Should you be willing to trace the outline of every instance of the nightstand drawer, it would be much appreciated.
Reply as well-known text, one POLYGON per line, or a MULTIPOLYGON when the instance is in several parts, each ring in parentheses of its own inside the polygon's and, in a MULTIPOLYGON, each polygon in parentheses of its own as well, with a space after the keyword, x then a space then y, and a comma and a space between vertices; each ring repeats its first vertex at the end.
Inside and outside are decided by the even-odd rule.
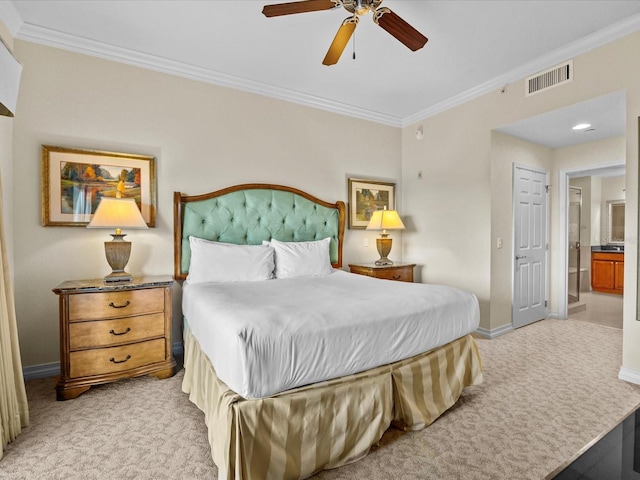
POLYGON ((70 349, 75 350, 85 348, 109 346, 118 344, 138 341, 156 337, 163 337, 165 333, 165 318, 163 312, 153 314, 110 320, 78 322, 69 325, 70 349))
POLYGON ((114 318, 149 313, 162 312, 164 308, 164 289, 147 289, 78 294, 69 296, 69 322, 84 320, 93 320, 107 318, 114 318))
POLYGON ((143 342, 122 346, 70 352, 69 356, 70 364, 70 377, 73 378, 114 373, 165 361, 165 339, 156 339, 143 342))
POLYGON ((376 272, 375 278, 384 279, 400 281, 409 282, 413 282, 413 270, 404 268, 389 268, 376 272))
POLYGON ((366 264, 349 264, 350 272, 353 273, 381 279, 406 282, 414 282, 414 270, 415 264, 396 263, 389 265, 375 265, 375 263, 370 263, 366 264))

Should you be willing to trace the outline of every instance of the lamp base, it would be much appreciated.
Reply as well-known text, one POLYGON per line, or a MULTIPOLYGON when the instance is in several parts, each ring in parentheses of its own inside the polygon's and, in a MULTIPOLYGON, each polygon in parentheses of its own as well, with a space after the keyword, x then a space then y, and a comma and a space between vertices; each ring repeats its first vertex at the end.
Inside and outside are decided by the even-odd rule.
POLYGON ((112 272, 112 273, 104 277, 103 281, 106 283, 124 283, 132 281, 132 275, 125 272, 112 272))
POLYGON ((130 257, 131 243, 124 240, 125 234, 115 233, 117 234, 111 234, 113 241, 104 242, 105 246, 105 254, 108 262, 112 269, 112 273, 103 278, 105 283, 122 283, 132 281, 132 276, 124 270, 125 267, 130 257))
POLYGON ((387 257, 391 250, 392 244, 392 239, 388 238, 388 234, 383 233, 380 237, 376 239, 376 246, 380 257, 375 263, 376 266, 392 265, 394 263, 387 257))
POLYGON ((381 258, 377 260, 373 263, 377 266, 386 266, 393 265, 393 262, 387 258, 381 258))

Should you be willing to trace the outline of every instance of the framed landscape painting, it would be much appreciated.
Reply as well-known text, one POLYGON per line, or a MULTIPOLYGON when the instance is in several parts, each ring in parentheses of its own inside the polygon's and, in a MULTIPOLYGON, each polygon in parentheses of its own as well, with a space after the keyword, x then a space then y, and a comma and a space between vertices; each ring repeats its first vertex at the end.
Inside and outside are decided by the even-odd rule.
POLYGON ((386 209, 391 210, 395 210, 395 184, 391 183, 348 178, 349 212, 349 228, 354 229, 362 229, 366 228, 374 211, 386 209))
POLYGON ((155 227, 156 197, 155 157, 132 154, 76 149, 43 145, 42 150, 42 226, 87 226, 102 197, 115 197, 119 190, 123 198, 134 198, 148 227, 155 227))

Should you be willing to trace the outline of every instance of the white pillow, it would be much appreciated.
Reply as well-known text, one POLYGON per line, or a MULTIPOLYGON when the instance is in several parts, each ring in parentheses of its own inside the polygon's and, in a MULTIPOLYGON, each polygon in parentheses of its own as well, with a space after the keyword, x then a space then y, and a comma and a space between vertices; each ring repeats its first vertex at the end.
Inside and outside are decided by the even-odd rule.
POLYGON ((306 276, 325 276, 332 273, 332 269, 329 249, 331 238, 328 237, 322 240, 302 242, 283 242, 273 239, 271 240, 270 244, 275 250, 275 278, 288 278, 306 276))
POLYGON ((239 245, 215 242, 191 236, 189 238, 191 253, 189 272, 187 279, 190 283, 217 282, 236 282, 269 280, 273 278, 274 264, 274 247, 259 245, 239 245))

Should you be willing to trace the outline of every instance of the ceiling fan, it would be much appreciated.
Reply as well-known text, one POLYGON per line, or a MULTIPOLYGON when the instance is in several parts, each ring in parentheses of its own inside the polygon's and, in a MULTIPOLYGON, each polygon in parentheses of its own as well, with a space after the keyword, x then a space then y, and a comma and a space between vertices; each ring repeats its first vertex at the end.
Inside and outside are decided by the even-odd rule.
POLYGON ((427 38, 388 8, 379 6, 383 0, 304 0, 264 6, 262 13, 267 17, 271 17, 301 13, 334 9, 342 6, 353 15, 343 21, 322 63, 327 66, 336 64, 350 39, 359 21, 359 17, 372 12, 374 22, 385 30, 414 52, 423 47, 428 40, 427 38))

